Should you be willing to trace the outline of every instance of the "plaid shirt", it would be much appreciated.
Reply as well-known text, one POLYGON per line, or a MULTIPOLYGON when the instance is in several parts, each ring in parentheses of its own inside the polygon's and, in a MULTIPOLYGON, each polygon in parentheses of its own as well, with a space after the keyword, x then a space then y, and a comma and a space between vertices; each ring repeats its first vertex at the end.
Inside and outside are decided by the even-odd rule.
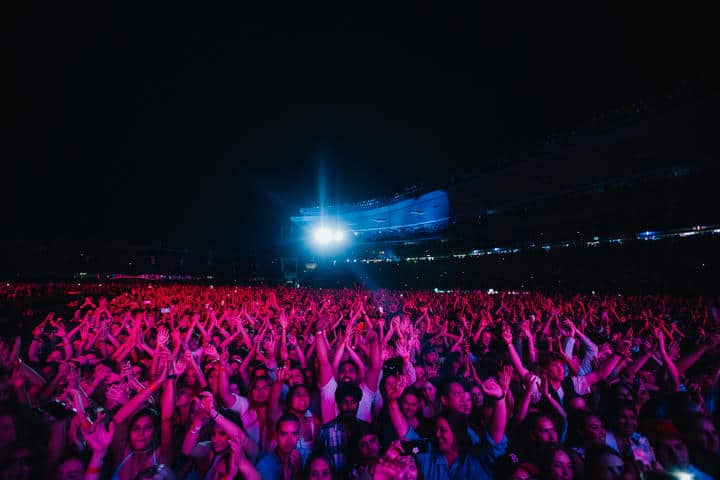
POLYGON ((340 422, 340 417, 338 417, 322 426, 319 431, 317 440, 319 445, 331 458, 337 471, 342 471, 345 465, 346 451, 349 440, 353 433, 364 426, 369 426, 368 423, 356 418, 344 424, 340 422))

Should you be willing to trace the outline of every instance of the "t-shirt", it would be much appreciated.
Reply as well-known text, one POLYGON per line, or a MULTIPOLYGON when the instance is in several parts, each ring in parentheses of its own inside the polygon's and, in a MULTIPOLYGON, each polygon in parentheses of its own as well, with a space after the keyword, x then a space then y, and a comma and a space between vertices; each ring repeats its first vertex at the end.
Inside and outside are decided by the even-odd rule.
MULTIPOLYGON (((322 421, 326 423, 337 417, 340 413, 335 400, 335 392, 338 385, 334 377, 331 377, 327 384, 320 389, 321 395, 321 399, 322 421)), ((378 392, 371 391, 365 384, 360 384, 360 388, 362 392, 362 396, 359 405, 356 418, 370 423, 372 420, 372 404, 378 392)))
POLYGON ((250 408, 249 402, 247 398, 233 393, 232 394, 235 399, 235 401, 230 409, 240 414, 243 426, 249 438, 259 444, 260 436, 260 425, 256 410, 250 408))

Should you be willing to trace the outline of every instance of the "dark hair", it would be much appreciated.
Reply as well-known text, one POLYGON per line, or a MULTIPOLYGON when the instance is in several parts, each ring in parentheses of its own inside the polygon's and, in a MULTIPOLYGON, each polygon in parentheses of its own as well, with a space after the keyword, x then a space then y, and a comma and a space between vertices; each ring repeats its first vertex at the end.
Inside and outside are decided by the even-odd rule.
POLYGON ((352 397, 355 401, 359 402, 362 397, 362 391, 358 385, 354 383, 350 382, 343 382, 337 386, 335 393, 335 400, 338 405, 341 404, 342 400, 347 397, 352 397))
POLYGON ((455 441, 454 443, 456 448, 459 452, 463 453, 470 447, 472 442, 469 436, 467 419, 464 415, 454 411, 448 410, 444 410, 434 419, 442 418, 446 420, 453 434, 455 441))
POLYGON ((538 461, 537 464, 541 472, 542 478, 551 478, 550 472, 554 457, 557 452, 562 451, 570 458, 573 471, 575 470, 575 466, 572 462, 572 457, 570 452, 566 449, 558 445, 553 445, 547 444, 542 446, 540 454, 536 457, 538 461))
POLYGON ((276 423, 276 432, 279 431, 280 424, 283 423, 287 423, 291 422, 296 423, 299 428, 300 424, 300 419, 295 415, 291 413, 285 413, 279 417, 276 423))
POLYGON ((599 461, 600 457, 608 455, 617 457, 625 462, 621 454, 614 449, 606 445, 594 445, 587 448, 585 452, 585 473, 588 478, 592 478, 599 473, 599 461))
POLYGON ((329 465, 331 477, 332 479, 336 478, 336 471, 335 466, 331 458, 328 454, 321 450, 312 453, 307 459, 305 463, 305 469, 303 478, 310 480, 310 469, 313 462, 318 459, 323 459, 329 465))
POLYGON ((289 408, 291 401, 291 400, 296 393, 301 389, 305 389, 309 394, 310 390, 309 388, 306 384, 302 383, 303 384, 298 384, 293 386, 289 388, 287 393, 286 396, 286 403, 288 407, 289 408))
POLYGON ((154 429, 152 441, 151 445, 151 449, 156 449, 160 443, 160 416, 155 409, 148 407, 140 410, 130 419, 127 435, 128 444, 129 444, 131 431, 134 424, 142 417, 149 417, 152 421, 154 429))
POLYGON ((456 383, 460 385, 465 390, 465 384, 462 378, 456 377, 451 377, 446 380, 440 384, 438 391, 438 395, 441 396, 448 397, 450 393, 450 385, 456 383))

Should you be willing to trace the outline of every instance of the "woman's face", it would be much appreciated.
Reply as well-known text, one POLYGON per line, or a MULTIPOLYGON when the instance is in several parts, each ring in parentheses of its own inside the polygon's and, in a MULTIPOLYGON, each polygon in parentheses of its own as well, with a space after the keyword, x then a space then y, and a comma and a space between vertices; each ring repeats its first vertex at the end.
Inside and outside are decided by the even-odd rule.
POLYGON ((310 396, 308 390, 304 387, 300 387, 295 390, 290 401, 290 407, 292 411, 299 412, 303 412, 307 411, 310 405, 310 396))
POLYGON ((83 463, 79 459, 75 458, 70 458, 59 465, 58 470, 58 480, 83 480, 85 471, 83 463))
POLYGON ((586 421, 585 429, 584 434, 588 442, 595 444, 604 444, 605 442, 606 432, 601 420, 595 416, 589 416, 586 421))
POLYGON ((300 385, 305 383, 304 375, 301 369, 293 368, 288 373, 287 384, 290 386, 300 385))
POLYGON ((471 393, 472 402, 474 406, 479 407, 483 406, 483 395, 482 391, 480 387, 476 385, 475 385, 471 388, 470 395, 471 393))
POLYGON ((420 399, 416 396, 412 394, 408 393, 401 398, 400 405, 403 413, 406 418, 415 418, 418 412, 420 404, 420 399))
POLYGON ((472 396, 470 392, 466 391, 464 393, 464 408, 462 411, 463 414, 468 415, 471 413, 473 405, 472 396))
POLYGON ((558 450, 554 455, 550 467, 550 478, 553 480, 573 480, 573 466, 570 458, 563 450, 558 450))
POLYGON ((227 449, 228 445, 228 436, 226 432, 222 429, 215 425, 211 438, 213 449, 216 453, 223 452, 227 449))
POLYGON ((454 452, 456 449, 454 435, 447 420, 442 417, 437 417, 436 424, 436 438, 438 442, 438 447, 441 453, 446 453, 454 452))
POLYGON ((155 430, 154 424, 152 418, 148 416, 141 416, 132 426, 130 432, 130 439, 131 449, 137 451, 147 450, 151 447, 155 430))
POLYGON ((426 382, 423 388, 423 395, 427 403, 431 403, 435 401, 437 397, 437 390, 434 385, 430 382, 426 382))
POLYGON ((331 473, 330 466, 326 460, 322 458, 315 458, 311 463, 309 467, 309 475, 308 475, 311 480, 331 480, 331 473))
POLYGON ((270 390, 270 385, 266 379, 261 378, 256 381, 251 393, 253 402, 257 404, 263 404, 267 402, 269 396, 270 390))

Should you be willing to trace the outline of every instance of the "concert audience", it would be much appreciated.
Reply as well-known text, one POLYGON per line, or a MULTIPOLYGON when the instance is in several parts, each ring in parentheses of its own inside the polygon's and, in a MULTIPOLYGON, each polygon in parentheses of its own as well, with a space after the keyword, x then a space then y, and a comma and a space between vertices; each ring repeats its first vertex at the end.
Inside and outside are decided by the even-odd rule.
POLYGON ((720 478, 720 440, 717 429, 720 380, 720 322, 716 299, 655 296, 458 292, 442 293, 352 289, 331 290, 170 285, 74 285, 88 296, 56 307, 54 312, 39 314, 44 298, 61 298, 70 284, 5 284, 0 287, 0 300, 23 314, 5 321, 0 349, 0 479, 267 479, 505 479, 720 478), (20 335, 6 335, 17 326, 20 335))

